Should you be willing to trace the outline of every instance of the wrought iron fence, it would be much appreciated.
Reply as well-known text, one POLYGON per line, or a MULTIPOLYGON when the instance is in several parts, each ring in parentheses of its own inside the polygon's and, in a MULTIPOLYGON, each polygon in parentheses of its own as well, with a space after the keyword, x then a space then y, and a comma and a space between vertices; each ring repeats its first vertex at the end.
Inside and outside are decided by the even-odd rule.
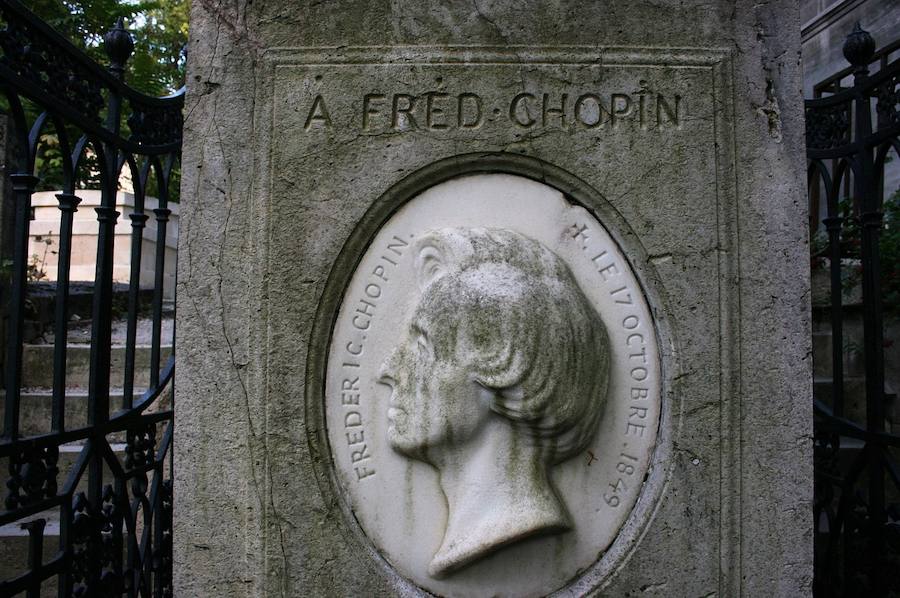
POLYGON ((818 268, 826 282, 822 300, 814 308, 814 319, 822 322, 821 336, 830 342, 830 349, 815 355, 818 376, 815 397, 815 595, 820 596, 884 596, 900 594, 900 479, 895 459, 900 439, 894 426, 893 398, 885 392, 885 308, 896 311, 899 306, 885 299, 896 293, 897 248, 885 241, 900 238, 900 199, 886 184, 898 169, 895 160, 900 154, 900 59, 895 59, 900 40, 877 51, 873 38, 858 25, 846 39, 842 51, 851 66, 815 86, 816 98, 805 101, 809 194, 813 248, 812 256, 814 284, 818 268), (852 354, 860 351, 863 358, 856 393, 848 371, 852 354), (862 319, 862 347, 855 346, 847 340, 855 318, 862 319))
POLYGON ((103 39, 110 67, 102 68, 16 1, 0 0, 0 83, 11 128, 7 164, 14 211, 14 233, 11 269, 2 289, 7 307, 7 344, 4 368, 5 395, 0 457, 7 462, 4 503, 0 506, 0 529, 21 526, 27 533, 27 556, 21 569, 0 583, 0 596, 50 594, 55 586, 59 596, 171 596, 173 392, 174 353, 166 359, 163 332, 164 308, 168 310, 166 242, 173 180, 180 159, 183 95, 161 98, 147 97, 124 84, 126 65, 135 45, 120 21, 103 39), (44 173, 35 170, 40 146, 51 131, 60 151, 62 188, 58 194, 57 281, 53 287, 52 361, 37 365, 53 372, 46 429, 37 434, 22 426, 32 406, 23 382, 25 321, 32 304, 28 248, 33 195, 44 173), (67 383, 68 338, 72 308, 70 265, 73 253, 73 218, 81 201, 79 187, 89 178, 98 179, 101 199, 96 211, 96 271, 91 285, 89 373, 82 414, 67 383), (114 252, 119 215, 115 204, 123 172, 130 176, 134 198, 130 218, 130 271, 128 283, 114 284, 114 252), (155 255, 142 255, 148 219, 155 219, 155 255), (114 355, 124 363, 124 379, 110 379, 114 355), (152 290, 141 288, 141 270, 152 270, 152 290), (113 323, 122 328, 123 345, 114 347, 113 323), (44 531, 58 522, 58 542, 44 531), (149 347, 139 347, 141 334, 150 335, 149 347), (148 189, 153 189, 158 200, 148 202, 148 189), (124 314, 116 314, 121 298, 125 304, 124 314), (71 465, 63 463, 62 453, 72 457, 71 465), (138 330, 146 322, 149 332, 138 330))

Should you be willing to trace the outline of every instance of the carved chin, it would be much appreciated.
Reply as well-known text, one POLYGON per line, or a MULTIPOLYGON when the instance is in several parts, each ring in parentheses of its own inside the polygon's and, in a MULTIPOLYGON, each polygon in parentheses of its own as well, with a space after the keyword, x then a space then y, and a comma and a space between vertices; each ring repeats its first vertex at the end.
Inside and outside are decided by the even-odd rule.
POLYGON ((404 425, 392 421, 389 425, 387 434, 389 443, 392 449, 402 454, 407 455, 410 451, 412 447, 412 443, 406 434, 404 425))
POLYGON ((424 446, 428 441, 415 433, 419 428, 406 410, 398 406, 391 406, 387 411, 388 427, 387 436, 391 448, 400 454, 409 458, 421 459, 424 452, 424 446))
POLYGON ((419 460, 423 460, 425 451, 421 441, 410 437, 406 432, 403 425, 392 422, 389 426, 387 434, 389 443, 392 449, 405 457, 419 460))

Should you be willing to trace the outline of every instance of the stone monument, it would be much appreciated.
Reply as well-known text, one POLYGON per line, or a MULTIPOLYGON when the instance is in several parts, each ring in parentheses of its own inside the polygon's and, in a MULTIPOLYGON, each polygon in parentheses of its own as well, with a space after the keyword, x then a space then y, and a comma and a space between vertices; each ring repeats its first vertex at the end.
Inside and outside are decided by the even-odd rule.
POLYGON ((295 3, 277 1, 193 6, 179 272, 175 547, 178 595, 254 596, 347 595, 533 596, 547 595, 792 596, 808 594, 811 581, 811 472, 808 277, 797 10, 793 4, 639 2, 579 3, 295 3))

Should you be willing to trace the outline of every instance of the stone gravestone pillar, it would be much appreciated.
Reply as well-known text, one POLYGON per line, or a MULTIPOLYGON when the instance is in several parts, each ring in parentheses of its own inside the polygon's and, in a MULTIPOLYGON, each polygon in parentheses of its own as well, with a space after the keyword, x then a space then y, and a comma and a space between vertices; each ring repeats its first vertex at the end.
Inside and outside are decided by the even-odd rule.
POLYGON ((808 594, 811 575, 811 440, 807 243, 797 8, 791 3, 609 1, 602 4, 567 2, 270 2, 193 4, 179 273, 175 548, 176 594, 185 596, 524 595, 795 596, 808 594))

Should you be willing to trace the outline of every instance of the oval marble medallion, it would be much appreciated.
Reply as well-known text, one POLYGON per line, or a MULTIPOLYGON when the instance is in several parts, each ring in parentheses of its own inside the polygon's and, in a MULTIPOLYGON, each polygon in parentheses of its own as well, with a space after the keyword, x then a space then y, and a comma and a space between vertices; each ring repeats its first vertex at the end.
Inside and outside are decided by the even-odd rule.
POLYGON ((626 256, 597 219, 550 186, 518 175, 472 174, 441 182, 411 199, 386 222, 363 255, 347 286, 332 334, 325 381, 325 419, 336 477, 356 521, 377 550, 399 575, 427 591, 444 596, 540 596, 563 588, 603 557, 631 512, 647 475, 660 421, 660 366, 658 342, 650 308, 626 256))

